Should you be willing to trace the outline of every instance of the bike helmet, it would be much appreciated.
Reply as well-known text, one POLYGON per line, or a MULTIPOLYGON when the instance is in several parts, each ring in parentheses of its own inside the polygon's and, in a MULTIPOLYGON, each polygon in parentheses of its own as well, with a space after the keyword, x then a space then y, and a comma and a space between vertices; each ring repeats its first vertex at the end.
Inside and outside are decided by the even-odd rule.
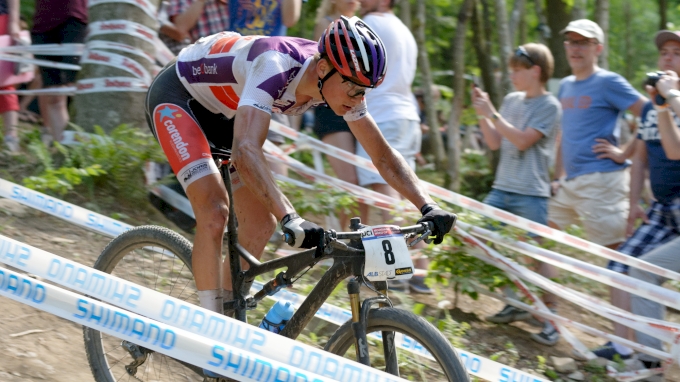
POLYGON ((333 21, 324 32, 319 41, 318 46, 319 52, 326 55, 333 66, 345 79, 349 79, 356 84, 365 87, 374 88, 381 84, 385 76, 387 59, 384 44, 374 31, 359 18, 355 16, 350 18, 343 16, 333 21))

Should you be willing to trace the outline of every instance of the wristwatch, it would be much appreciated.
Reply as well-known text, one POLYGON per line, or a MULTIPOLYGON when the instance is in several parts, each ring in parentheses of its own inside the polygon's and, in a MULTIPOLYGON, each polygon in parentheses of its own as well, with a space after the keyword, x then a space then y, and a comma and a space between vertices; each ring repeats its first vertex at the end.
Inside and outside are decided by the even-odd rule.
POLYGON ((500 118, 500 114, 498 112, 494 112, 491 116, 490 118, 494 120, 499 120, 500 118))
POLYGON ((675 89, 671 89, 668 93, 666 99, 667 101, 674 98, 679 97, 680 97, 680 90, 675 89))

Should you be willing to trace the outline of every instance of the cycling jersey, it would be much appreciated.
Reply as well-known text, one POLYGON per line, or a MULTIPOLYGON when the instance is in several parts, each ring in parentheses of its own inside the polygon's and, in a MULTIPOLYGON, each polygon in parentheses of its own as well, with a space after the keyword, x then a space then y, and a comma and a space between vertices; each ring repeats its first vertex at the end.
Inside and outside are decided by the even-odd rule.
MULTIPOLYGON (((316 42, 300 38, 288 37, 243 36, 233 32, 223 32, 202 38, 192 45, 182 50, 177 59, 176 71, 180 80, 190 94, 207 109, 214 113, 221 113, 229 118, 233 118, 239 106, 251 106, 268 113, 280 113, 292 115, 298 115, 323 102, 311 100, 303 104, 296 105, 295 93, 299 83, 318 50, 316 42)), ((355 121, 367 115, 365 99, 361 103, 346 113, 344 117, 346 121, 355 121)))

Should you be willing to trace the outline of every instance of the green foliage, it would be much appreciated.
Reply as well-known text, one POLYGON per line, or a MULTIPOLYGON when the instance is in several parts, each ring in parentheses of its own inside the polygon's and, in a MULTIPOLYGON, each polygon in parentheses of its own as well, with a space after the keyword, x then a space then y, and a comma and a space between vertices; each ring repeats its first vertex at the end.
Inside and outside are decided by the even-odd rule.
POLYGON ((325 216, 338 212, 350 215, 358 215, 358 205, 356 197, 346 192, 325 184, 315 184, 313 191, 303 189, 295 185, 284 182, 278 182, 280 188, 288 198, 300 215, 310 214, 320 216, 325 216), (313 192, 313 197, 309 196, 313 192))
POLYGON ((461 194, 480 200, 483 200, 486 195, 490 190, 494 179, 494 175, 490 165, 488 157, 482 152, 470 150, 465 150, 461 156, 460 174, 461 174, 461 194))
POLYGON ((39 133, 28 134, 28 149, 38 161, 39 174, 24 179, 24 183, 27 187, 44 192, 57 194, 62 196, 70 192, 87 191, 90 198, 93 198, 95 189, 111 192, 122 200, 132 202, 144 200, 146 196, 142 167, 147 160, 164 161, 164 156, 154 138, 149 134, 127 125, 121 125, 112 131, 108 137, 100 127, 95 127, 96 134, 89 136, 79 134, 79 144, 65 146, 55 142, 53 153, 40 141, 39 133))

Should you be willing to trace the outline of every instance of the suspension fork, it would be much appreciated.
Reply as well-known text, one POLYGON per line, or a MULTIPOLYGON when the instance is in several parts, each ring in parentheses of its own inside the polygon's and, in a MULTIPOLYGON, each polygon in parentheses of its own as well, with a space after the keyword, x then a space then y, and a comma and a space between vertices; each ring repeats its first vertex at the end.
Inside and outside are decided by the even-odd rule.
MULTIPOLYGON (((399 372, 398 363, 395 340, 395 333, 392 331, 382 331, 383 352, 385 360, 386 367, 385 371, 395 376, 399 376, 399 372)), ((388 285, 386 281, 373 282, 379 293, 385 296, 388 296, 388 285)), ((390 305, 385 302, 380 302, 379 307, 387 307, 390 305)))

